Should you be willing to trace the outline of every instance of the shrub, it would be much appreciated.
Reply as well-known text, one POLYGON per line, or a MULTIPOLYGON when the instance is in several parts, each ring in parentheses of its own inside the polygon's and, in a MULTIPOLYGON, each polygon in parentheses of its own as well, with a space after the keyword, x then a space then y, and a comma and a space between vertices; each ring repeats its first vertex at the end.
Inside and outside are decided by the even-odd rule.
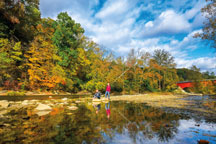
POLYGON ((26 93, 22 92, 11 91, 7 93, 7 96, 25 96, 25 94, 26 93))

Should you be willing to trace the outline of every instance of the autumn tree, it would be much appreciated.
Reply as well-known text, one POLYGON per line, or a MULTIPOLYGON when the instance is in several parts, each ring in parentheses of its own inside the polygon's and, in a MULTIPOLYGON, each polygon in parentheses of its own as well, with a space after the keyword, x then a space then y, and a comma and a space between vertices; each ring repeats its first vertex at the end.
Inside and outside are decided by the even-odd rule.
POLYGON ((40 21, 39 0, 24 0, 20 1, 14 0, 1 0, 0 5, 0 35, 5 37, 12 38, 16 40, 28 43, 29 41, 33 39, 35 31, 35 28, 40 21))
POLYGON ((107 61, 107 60, 102 58, 104 53, 104 51, 99 48, 95 43, 91 42, 90 43, 91 47, 90 48, 88 51, 89 52, 88 57, 90 60, 91 61, 89 66, 90 70, 88 74, 87 73, 87 78, 90 80, 86 83, 85 88, 86 89, 90 91, 94 91, 96 89, 103 90, 106 85, 107 81, 106 80, 107 75, 109 71, 109 65, 110 65, 107 61))
POLYGON ((154 92, 155 91, 157 91, 161 89, 160 81, 162 80, 161 72, 162 68, 161 66, 157 64, 157 63, 154 59, 150 59, 149 62, 148 67, 145 69, 143 77, 144 77, 144 84, 146 88, 146 90, 154 92))
POLYGON ((1 0, 0 3, 0 32, 1 42, 1 51, 0 55, 1 63, 1 72, 3 73, 0 77, 3 78, 3 83, 5 80, 10 81, 17 81, 21 84, 24 80, 26 75, 25 73, 26 71, 24 67, 25 60, 24 59, 24 55, 27 50, 28 50, 29 44, 33 39, 35 35, 36 31, 36 27, 40 21, 39 0, 24 0, 20 1, 14 0, 1 0))
POLYGON ((207 4, 204 8, 201 9, 201 11, 206 18, 206 21, 204 22, 204 26, 202 30, 202 33, 197 33, 196 32, 195 37, 200 37, 204 40, 208 40, 208 41, 212 42, 212 45, 215 49, 216 47, 216 1, 214 0, 206 0, 207 4))
POLYGON ((128 69, 124 69, 127 71, 126 76, 125 85, 128 91, 130 92, 137 91, 139 89, 136 84, 138 77, 137 78, 138 74, 137 72, 141 72, 137 69, 140 69, 137 64, 137 59, 138 61, 137 55, 138 57, 137 51, 134 50, 136 49, 131 49, 129 53, 128 54, 126 62, 126 68, 128 69))
POLYGON ((22 56, 21 42, 18 42, 10 41, 7 39, 2 39, 1 37, 0 42, 0 70, 1 68, 0 75, 1 83, 2 85, 5 80, 16 81, 20 81, 21 75, 22 67, 20 63, 23 61, 22 56))
POLYGON ((64 71, 61 67, 61 66, 56 63, 60 61, 61 61, 60 57, 56 55, 57 51, 56 47, 53 44, 51 39, 54 31, 52 28, 48 27, 44 27, 43 24, 39 24, 37 27, 38 34, 36 35, 34 39, 30 45, 30 47, 25 56, 26 57, 28 61, 26 64, 28 66, 29 84, 31 89, 36 89, 36 90, 41 88, 44 89, 52 89, 56 87, 56 85, 64 82, 64 71))
POLYGON ((177 88, 176 87, 176 83, 178 80, 178 78, 176 70, 174 69, 176 64, 175 65, 174 58, 169 52, 168 52, 164 50, 159 49, 154 51, 153 58, 155 61, 160 67, 159 73, 162 77, 161 81, 159 81, 159 89, 164 90, 168 90, 177 88))

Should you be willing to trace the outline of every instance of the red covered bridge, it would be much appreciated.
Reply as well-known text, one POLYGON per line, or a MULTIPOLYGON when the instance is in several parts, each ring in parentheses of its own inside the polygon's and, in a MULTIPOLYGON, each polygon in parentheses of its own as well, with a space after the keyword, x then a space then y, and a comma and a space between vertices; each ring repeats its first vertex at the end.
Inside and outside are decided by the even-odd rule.
MULTIPOLYGON (((191 81, 186 81, 182 82, 178 82, 177 85, 183 89, 185 88, 192 87, 193 87, 193 86, 195 82, 191 81)), ((207 85, 209 81, 211 81, 216 84, 216 79, 209 79, 207 80, 202 80, 199 82, 206 84, 207 85)))

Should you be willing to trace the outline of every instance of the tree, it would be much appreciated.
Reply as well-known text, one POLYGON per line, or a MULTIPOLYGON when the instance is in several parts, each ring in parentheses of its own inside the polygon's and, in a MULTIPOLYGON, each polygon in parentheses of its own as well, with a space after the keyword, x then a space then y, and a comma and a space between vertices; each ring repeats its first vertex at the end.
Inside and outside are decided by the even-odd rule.
POLYGON ((199 68, 194 65, 192 65, 190 69, 191 70, 193 74, 190 75, 190 80, 197 81, 203 79, 202 76, 202 74, 200 72, 200 68, 199 68))
POLYGON ((52 40, 54 44, 58 49, 58 54, 61 58, 63 60, 58 63, 64 68, 64 69, 66 73, 66 86, 65 88, 69 91, 76 91, 76 87, 80 87, 80 81, 81 81, 77 76, 81 67, 88 64, 89 62, 86 57, 86 52, 84 49, 83 44, 85 40, 85 37, 83 37, 84 30, 79 23, 75 23, 75 22, 66 12, 62 12, 57 16, 57 20, 54 22, 53 26, 55 30, 55 31, 53 35, 52 40))
POLYGON ((21 76, 22 68, 21 62, 23 61, 22 56, 21 42, 18 42, 10 41, 7 39, 2 39, 1 37, 0 42, 0 67, 1 71, 0 72, 0 76, 1 82, 4 82, 5 80, 16 81, 20 80, 21 76))
POLYGON ((158 65, 163 66, 170 68, 176 67, 175 66, 176 64, 174 62, 174 57, 172 56, 171 55, 168 51, 166 51, 163 49, 164 50, 158 49, 154 51, 153 58, 157 63, 158 65))
POLYGON ((86 83, 85 88, 86 89, 90 91, 94 91, 95 89, 104 90, 107 82, 107 76, 110 70, 109 69, 110 63, 106 60, 108 59, 102 59, 103 53, 104 52, 97 47, 93 47, 97 45, 91 45, 93 46, 92 48, 94 49, 89 56, 90 62, 91 60, 90 66, 90 70, 87 76, 89 79, 90 80, 86 83))
POLYGON ((201 9, 202 14, 203 13, 207 20, 204 24, 204 26, 202 30, 204 32, 200 33, 197 33, 193 36, 196 37, 200 37, 204 40, 208 40, 213 43, 212 44, 212 45, 215 49, 216 47, 216 1, 214 0, 206 0, 206 2, 208 2, 206 6, 205 7, 201 9))
POLYGON ((153 58, 155 61, 160 67, 159 71, 158 71, 159 73, 162 77, 161 82, 159 79, 159 89, 166 90, 175 89, 175 83, 177 82, 178 78, 177 74, 175 69, 174 69, 176 65, 174 61, 174 57, 168 52, 164 50, 159 50, 161 49, 154 51, 153 58))
POLYGON ((25 42, 27 43, 33 39, 35 31, 35 29, 37 25, 40 21, 39 0, 18 0, 20 1, 14 0, 1 0, 0 5, 0 30, 3 30, 0 34, 1 35, 5 37, 12 38, 19 41, 25 42))
POLYGON ((57 85, 58 84, 63 83, 64 79, 64 70, 56 63, 61 60, 56 54, 57 52, 56 47, 52 44, 52 40, 51 40, 53 32, 53 29, 49 27, 45 27, 41 24, 40 23, 37 27, 38 34, 35 37, 31 44, 30 43, 31 46, 27 52, 28 53, 24 56, 26 57, 28 61, 26 64, 28 66, 29 84, 31 89, 36 89, 34 90, 43 89, 54 89, 57 85))

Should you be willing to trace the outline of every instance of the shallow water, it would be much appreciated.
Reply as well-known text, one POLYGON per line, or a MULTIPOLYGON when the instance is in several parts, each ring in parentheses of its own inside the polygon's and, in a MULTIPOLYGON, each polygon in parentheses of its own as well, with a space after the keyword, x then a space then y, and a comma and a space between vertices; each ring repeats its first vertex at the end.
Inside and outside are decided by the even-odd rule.
POLYGON ((207 122, 203 119, 199 120, 182 116, 182 115, 169 112, 169 113, 157 108, 150 107, 145 104, 130 103, 125 101, 120 101, 104 103, 92 103, 89 99, 84 102, 77 103, 78 109, 76 110, 69 110, 66 106, 60 107, 53 107, 53 110, 45 115, 39 116, 29 108, 22 108, 15 111, 11 111, 0 118, 0 143, 59 143, 63 144, 74 143, 108 143, 115 144, 120 143, 124 144, 139 143, 150 144, 158 143, 165 144, 170 143, 183 144, 192 143, 196 144, 199 139, 207 140, 211 143, 216 143, 216 123, 212 122, 207 122))

